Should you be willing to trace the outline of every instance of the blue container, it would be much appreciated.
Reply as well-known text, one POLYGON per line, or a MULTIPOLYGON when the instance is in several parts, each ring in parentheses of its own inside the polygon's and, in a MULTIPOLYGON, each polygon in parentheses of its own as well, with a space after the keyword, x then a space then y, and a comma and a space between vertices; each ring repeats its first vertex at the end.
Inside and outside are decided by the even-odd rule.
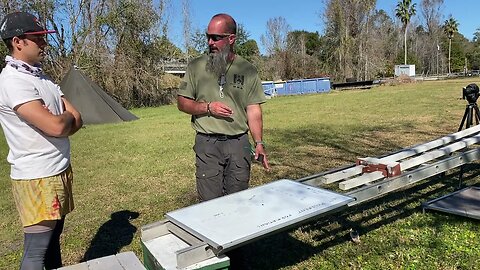
POLYGON ((314 78, 312 79, 292 80, 284 82, 272 83, 274 82, 268 82, 262 83, 264 90, 265 94, 270 96, 281 95, 294 95, 301 94, 324 93, 330 91, 330 82, 329 78, 314 78))
POLYGON ((275 92, 275 84, 272 82, 264 82, 266 83, 262 83, 263 91, 264 89, 264 94, 267 96, 273 96, 275 92))

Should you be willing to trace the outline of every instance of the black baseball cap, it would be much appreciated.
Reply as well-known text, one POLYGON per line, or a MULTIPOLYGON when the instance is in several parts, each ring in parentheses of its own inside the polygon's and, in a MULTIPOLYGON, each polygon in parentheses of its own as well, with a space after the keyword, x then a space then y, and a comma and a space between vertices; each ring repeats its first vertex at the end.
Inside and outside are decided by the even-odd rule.
POLYGON ((55 30, 47 30, 42 26, 37 18, 33 15, 29 13, 25 12, 14 12, 5 16, 0 25, 0 35, 2 39, 12 38, 16 36, 20 36, 25 34, 40 35, 51 33, 55 33, 55 30))

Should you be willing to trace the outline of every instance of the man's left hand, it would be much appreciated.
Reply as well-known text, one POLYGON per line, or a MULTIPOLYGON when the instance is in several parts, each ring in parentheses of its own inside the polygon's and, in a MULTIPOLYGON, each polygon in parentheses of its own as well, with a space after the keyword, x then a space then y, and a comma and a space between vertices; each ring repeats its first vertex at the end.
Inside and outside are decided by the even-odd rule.
POLYGON ((255 148, 255 159, 261 162, 266 171, 270 171, 270 167, 268 161, 266 152, 264 147, 263 144, 257 144, 255 148), (260 161, 259 158, 261 156, 263 156, 263 159, 262 157, 260 161))

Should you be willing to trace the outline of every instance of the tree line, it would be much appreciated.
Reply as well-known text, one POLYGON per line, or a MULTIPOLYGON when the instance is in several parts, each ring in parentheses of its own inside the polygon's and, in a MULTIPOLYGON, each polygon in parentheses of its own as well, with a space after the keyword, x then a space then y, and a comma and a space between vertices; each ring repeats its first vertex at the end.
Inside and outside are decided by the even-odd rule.
MULTIPOLYGON (((248 30, 238 21, 236 52, 256 65, 262 80, 283 80, 329 76, 335 83, 347 80, 368 80, 393 76, 395 64, 415 64, 417 74, 429 75, 446 74, 480 69, 480 28, 471 41, 458 32, 458 21, 451 16, 443 18, 444 0, 421 0, 418 6, 410 0, 399 0, 392 17, 384 10, 376 10, 376 0, 325 0, 321 6, 311 8, 321 11, 318 19, 323 22, 323 31, 310 32, 292 29, 284 17, 267 18, 264 33, 258 41, 250 38, 248 30), (266 52, 261 55, 257 41, 261 43, 266 52)), ((205 29, 192 25, 191 19, 190 0, 181 0, 181 15, 175 17, 171 0, 1 0, 1 17, 10 12, 20 10, 33 13, 47 26, 57 31, 48 37, 49 53, 43 68, 59 83, 71 66, 76 65, 125 107, 155 106, 173 102, 180 79, 164 72, 165 66, 172 62, 186 63, 207 50, 205 29), (172 43, 170 33, 173 20, 181 20, 183 27, 181 48, 172 43)), ((3 43, 0 48, 1 60, 7 52, 3 43)))

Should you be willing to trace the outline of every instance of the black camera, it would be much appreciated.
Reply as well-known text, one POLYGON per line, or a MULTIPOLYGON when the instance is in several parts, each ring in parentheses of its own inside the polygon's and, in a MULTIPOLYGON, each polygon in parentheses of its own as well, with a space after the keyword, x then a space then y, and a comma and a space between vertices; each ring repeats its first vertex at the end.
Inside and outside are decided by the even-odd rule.
POLYGON ((470 103, 475 103, 477 100, 479 96, 479 88, 476 84, 472 83, 473 84, 470 84, 465 87, 463 87, 462 92, 462 98, 467 100, 470 103))

